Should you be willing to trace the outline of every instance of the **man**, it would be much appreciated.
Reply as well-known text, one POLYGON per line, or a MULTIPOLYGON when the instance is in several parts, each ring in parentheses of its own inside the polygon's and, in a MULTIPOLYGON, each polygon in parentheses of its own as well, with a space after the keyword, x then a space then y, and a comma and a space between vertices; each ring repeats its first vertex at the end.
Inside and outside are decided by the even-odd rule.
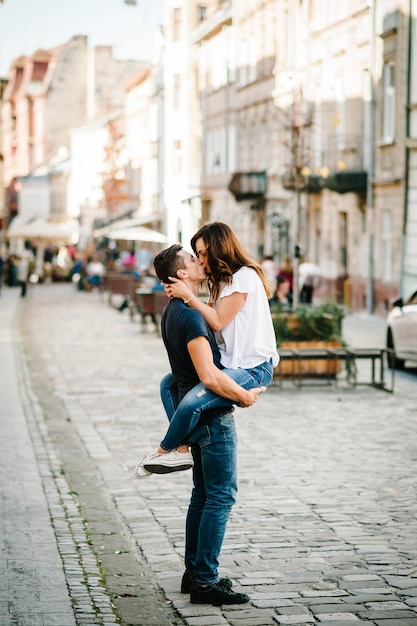
MULTIPOLYGON (((193 472, 193 489, 186 522, 185 570, 181 587, 182 592, 190 592, 190 602, 219 606, 223 604, 242 604, 249 601, 249 596, 231 590, 231 580, 218 578, 218 560, 230 512, 236 498, 237 488, 237 441, 232 407, 203 412, 197 427, 188 435, 194 461, 193 472)), ((167 305, 161 319, 161 330, 173 374, 177 382, 179 400, 200 381, 217 394, 234 401, 242 406, 252 406, 262 389, 245 390, 220 370, 220 356, 213 334, 201 314, 188 306, 181 299, 173 298, 167 305)), ((170 283, 169 276, 174 276, 185 282, 196 296, 199 285, 205 278, 204 269, 196 257, 183 250, 180 245, 174 245, 155 256, 154 265, 158 278, 165 283, 170 283)))
POLYGON ((298 270, 299 280, 300 302, 306 304, 312 304, 314 292, 315 288, 319 286, 319 279, 320 271, 317 265, 309 261, 306 257, 302 257, 298 270))

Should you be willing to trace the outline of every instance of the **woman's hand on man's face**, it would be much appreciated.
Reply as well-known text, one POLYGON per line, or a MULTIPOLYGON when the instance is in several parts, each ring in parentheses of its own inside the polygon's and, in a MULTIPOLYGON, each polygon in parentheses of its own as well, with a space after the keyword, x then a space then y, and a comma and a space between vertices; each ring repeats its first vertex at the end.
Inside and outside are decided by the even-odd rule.
POLYGON ((164 288, 166 293, 169 298, 179 298, 184 300, 184 301, 188 300, 193 296, 193 292, 189 289, 185 283, 178 279, 173 277, 169 277, 172 282, 171 284, 164 284, 164 288))

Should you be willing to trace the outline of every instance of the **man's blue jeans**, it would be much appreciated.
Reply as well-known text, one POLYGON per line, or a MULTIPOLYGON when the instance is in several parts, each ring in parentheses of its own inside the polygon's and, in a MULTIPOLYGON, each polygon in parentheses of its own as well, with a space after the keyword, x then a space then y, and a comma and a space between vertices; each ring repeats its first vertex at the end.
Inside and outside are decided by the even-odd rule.
MULTIPOLYGON (((202 411, 210 409, 232 407, 235 402, 228 400, 217 395, 201 383, 197 385, 186 394, 178 405, 176 381, 172 374, 168 374, 161 380, 160 387, 161 399, 170 422, 168 430, 160 445, 164 450, 171 450, 187 442, 189 434, 197 424, 202 411)), ((225 369, 221 371, 229 376, 238 384, 247 390, 257 387, 268 386, 273 378, 273 366, 271 361, 262 364, 252 369, 225 369)))
POLYGON ((219 417, 214 417, 210 425, 199 425, 188 435, 194 460, 193 475, 194 486, 187 515, 186 528, 185 566, 188 572, 201 584, 211 584, 219 580, 218 567, 218 560, 231 510, 236 500, 237 488, 237 438, 233 414, 228 413, 219 417))

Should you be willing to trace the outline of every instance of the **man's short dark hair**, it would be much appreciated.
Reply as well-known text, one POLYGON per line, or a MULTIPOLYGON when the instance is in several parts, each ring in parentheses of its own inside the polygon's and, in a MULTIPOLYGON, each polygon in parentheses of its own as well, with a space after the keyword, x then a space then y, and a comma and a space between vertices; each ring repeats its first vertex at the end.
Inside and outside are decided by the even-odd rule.
POLYGON ((178 251, 182 250, 182 246, 178 244, 174 244, 160 252, 154 259, 154 265, 155 271, 160 281, 167 284, 171 283, 168 276, 176 277, 178 269, 183 269, 185 265, 183 257, 178 255, 178 251))

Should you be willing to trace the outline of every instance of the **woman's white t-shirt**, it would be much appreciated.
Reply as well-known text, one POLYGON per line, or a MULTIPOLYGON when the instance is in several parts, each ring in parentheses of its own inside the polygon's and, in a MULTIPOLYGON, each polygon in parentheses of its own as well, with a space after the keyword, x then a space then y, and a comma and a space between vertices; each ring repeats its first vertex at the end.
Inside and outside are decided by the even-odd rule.
POLYGON ((262 282, 256 271, 248 267, 243 267, 234 273, 231 284, 224 286, 221 291, 217 303, 223 298, 237 292, 247 294, 245 303, 231 322, 220 332, 216 333, 217 340, 221 356, 221 362, 224 367, 251 369, 272 358, 272 362, 274 367, 279 363, 279 357, 276 347, 276 340, 267 296, 262 282))

